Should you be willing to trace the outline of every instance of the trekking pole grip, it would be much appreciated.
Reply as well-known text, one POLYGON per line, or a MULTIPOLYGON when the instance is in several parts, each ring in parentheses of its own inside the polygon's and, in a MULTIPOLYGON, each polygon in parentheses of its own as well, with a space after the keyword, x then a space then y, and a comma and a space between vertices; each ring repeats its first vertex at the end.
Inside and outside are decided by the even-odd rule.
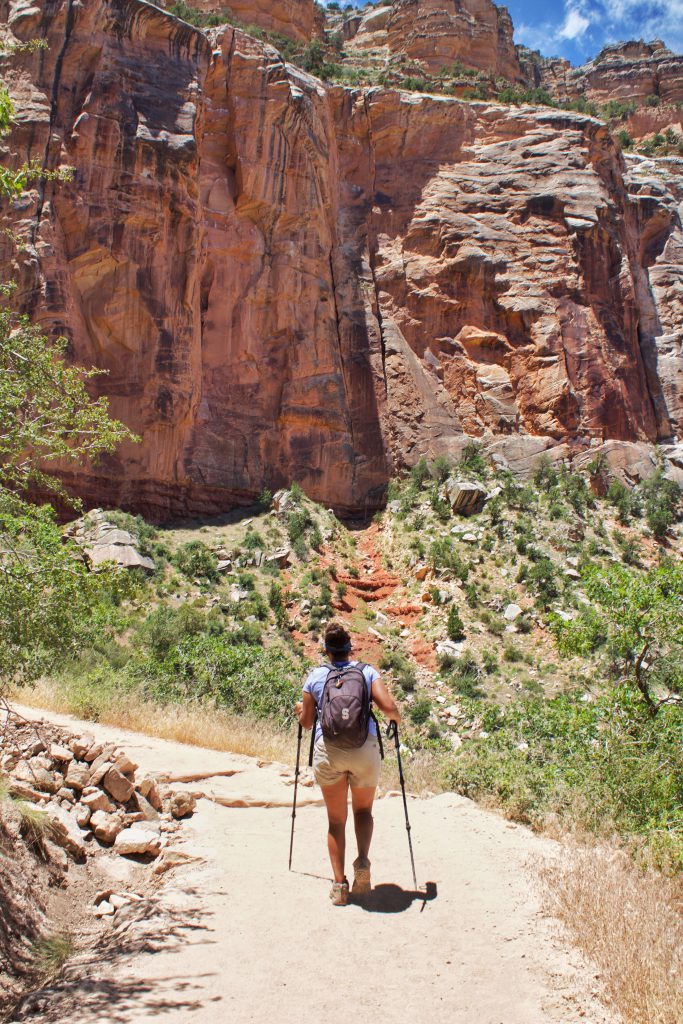
POLYGON ((392 739, 396 740, 398 737, 398 730, 397 723, 392 719, 389 723, 386 730, 386 734, 388 739, 392 739))

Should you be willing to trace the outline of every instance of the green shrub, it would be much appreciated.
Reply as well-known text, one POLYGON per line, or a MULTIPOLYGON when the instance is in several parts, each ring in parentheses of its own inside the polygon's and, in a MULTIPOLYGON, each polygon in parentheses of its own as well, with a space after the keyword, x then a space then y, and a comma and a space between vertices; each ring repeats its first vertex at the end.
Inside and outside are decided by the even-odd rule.
POLYGON ((648 526, 657 540, 663 540, 672 526, 680 518, 681 500, 681 488, 675 481, 667 479, 660 469, 641 485, 641 489, 645 502, 645 513, 648 526))
POLYGON ((559 479, 559 475, 550 457, 546 454, 542 454, 537 461, 533 475, 533 483, 540 489, 548 490, 553 487, 557 486, 559 479))
POLYGON ((263 538, 257 531, 250 527, 247 532, 244 539, 244 545, 247 550, 262 550, 265 545, 263 538))
POLYGON ((215 581, 218 577, 216 556, 202 541, 194 540, 181 545, 172 557, 172 561, 176 568, 187 578, 191 579, 197 577, 215 581))
POLYGON ((138 629, 135 639, 149 650, 157 660, 163 660, 170 649, 186 639, 198 636, 207 630, 207 617, 202 611, 191 605, 184 604, 177 608, 162 606, 151 612, 138 629))
POLYGON ((431 473, 437 481, 443 483, 450 476, 451 466, 449 459, 445 456, 441 455, 434 460, 431 467, 431 473))
POLYGON ((481 668, 475 657, 466 653, 462 657, 453 659, 449 667, 447 680, 454 692, 460 696, 478 700, 484 696, 480 686, 481 668))
POLYGON ((558 104, 547 91, 539 88, 533 88, 521 90, 510 85, 504 87, 498 91, 497 98, 499 102, 514 105, 539 105, 553 107, 557 107, 558 104))
POLYGON ((634 139, 626 129, 622 129, 617 132, 615 137, 621 150, 629 150, 633 148, 634 144, 634 139))
POLYGON ((678 708, 666 707, 663 720, 655 722, 647 714, 633 688, 609 690, 587 703, 582 692, 567 694, 548 700, 535 698, 515 701, 506 708, 490 708, 484 718, 484 726, 490 737, 468 746, 452 759, 448 774, 453 789, 471 797, 494 796, 512 817, 539 825, 547 815, 558 815, 602 836, 611 830, 627 841, 645 842, 654 861, 670 869, 683 867, 683 759, 679 756, 683 732, 683 716, 678 708))
POLYGON ((137 674, 147 697, 164 702, 179 702, 212 700, 236 713, 254 715, 258 717, 272 716, 282 721, 289 715, 300 691, 299 674, 294 664, 279 650, 267 650, 252 644, 236 642, 231 637, 200 634, 183 640, 170 650, 162 663, 147 661, 138 665, 137 674))
POLYGON ((447 620, 447 634, 450 640, 457 642, 463 640, 465 636, 465 631, 463 622, 456 606, 452 605, 449 610, 447 620))
POLYGON ((427 696, 423 696, 416 699, 411 705, 409 711, 409 716, 412 722, 418 726, 423 725, 430 718, 432 706, 431 701, 427 696))
POLYGON ((464 446, 458 465, 458 469, 464 474, 470 474, 483 480, 488 474, 488 464, 482 452, 481 445, 474 441, 470 441, 464 446))
POLYGON ((234 25, 234 19, 230 11, 226 9, 216 12, 204 12, 199 10, 182 0, 177 0, 166 7, 169 13, 198 28, 213 27, 226 24, 234 25))
POLYGON ((631 101, 625 102, 617 100, 609 100, 602 108, 602 115, 604 119, 609 121, 624 120, 634 112, 636 108, 635 102, 631 101))
POLYGON ((546 556, 539 556, 527 571, 527 581, 536 593, 540 604, 545 607, 558 598, 560 593, 557 577, 557 571, 551 559, 546 556))
POLYGON ((405 692, 412 692, 415 688, 417 682, 417 678, 415 668, 403 652, 392 650, 384 650, 380 659, 380 668, 383 670, 391 670, 395 680, 405 692))
POLYGON ((651 94, 646 97, 645 102, 646 107, 657 107, 661 105, 661 100, 659 96, 655 94, 651 94))
POLYGON ((428 464, 425 458, 421 458, 411 470, 410 475, 411 482, 418 488, 422 488, 426 482, 430 479, 430 473, 428 464))

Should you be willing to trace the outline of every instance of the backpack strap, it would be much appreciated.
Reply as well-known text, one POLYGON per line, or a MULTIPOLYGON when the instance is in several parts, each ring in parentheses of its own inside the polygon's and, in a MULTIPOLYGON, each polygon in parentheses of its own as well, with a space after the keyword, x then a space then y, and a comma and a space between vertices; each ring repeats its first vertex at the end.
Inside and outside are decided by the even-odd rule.
MULTIPOLYGON (((374 711, 370 710, 370 717, 375 724, 378 743, 379 745, 381 760, 384 760, 384 751, 381 733, 381 729, 377 718, 374 711)), ((364 676, 364 670, 368 665, 359 661, 355 667, 359 668, 364 676)), ((371 705, 372 703, 372 696, 370 696, 371 705)))
MULTIPOLYGON (((313 760, 318 720, 320 709, 316 703, 316 711, 314 720, 311 731, 311 739, 309 753, 309 767, 313 767, 313 760)), ((330 672, 335 668, 332 664, 322 666, 327 669, 327 675, 323 687, 323 691, 329 677, 330 672)))

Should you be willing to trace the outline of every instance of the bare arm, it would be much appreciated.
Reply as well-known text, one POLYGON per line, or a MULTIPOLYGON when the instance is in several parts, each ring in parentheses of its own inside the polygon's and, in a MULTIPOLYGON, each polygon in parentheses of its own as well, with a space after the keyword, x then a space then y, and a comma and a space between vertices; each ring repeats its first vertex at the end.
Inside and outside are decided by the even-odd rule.
POLYGON ((372 699, 383 714, 388 720, 393 721, 400 725, 401 716, 397 705, 384 683, 381 679, 376 679, 372 684, 372 699))
POLYGON ((316 705, 312 695, 304 691, 302 700, 295 705, 294 711, 299 720, 300 724, 307 729, 311 729, 315 721, 316 711, 316 705))

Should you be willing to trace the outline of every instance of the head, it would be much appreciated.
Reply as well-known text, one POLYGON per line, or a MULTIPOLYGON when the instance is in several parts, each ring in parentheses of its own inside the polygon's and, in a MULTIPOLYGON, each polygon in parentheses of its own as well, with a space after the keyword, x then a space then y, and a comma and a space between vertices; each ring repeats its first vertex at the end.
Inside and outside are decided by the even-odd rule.
POLYGON ((324 637, 325 647, 328 657, 332 660, 341 660, 348 656, 352 648, 351 638, 347 630, 340 623, 332 622, 326 626, 324 637))

